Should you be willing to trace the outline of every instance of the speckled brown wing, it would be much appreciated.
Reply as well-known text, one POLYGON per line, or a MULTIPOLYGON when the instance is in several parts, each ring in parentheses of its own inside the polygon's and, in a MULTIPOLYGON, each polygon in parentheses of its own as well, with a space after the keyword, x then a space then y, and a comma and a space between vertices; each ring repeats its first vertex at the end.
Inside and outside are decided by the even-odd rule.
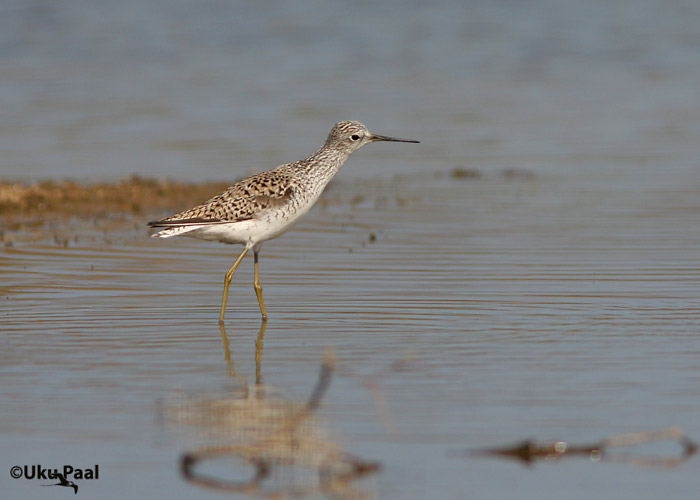
POLYGON ((293 177, 283 170, 276 169, 244 179, 229 187, 224 192, 197 206, 169 217, 147 223, 152 227, 168 227, 236 222, 253 219, 270 210, 279 209, 290 201, 294 194, 295 185, 293 177))

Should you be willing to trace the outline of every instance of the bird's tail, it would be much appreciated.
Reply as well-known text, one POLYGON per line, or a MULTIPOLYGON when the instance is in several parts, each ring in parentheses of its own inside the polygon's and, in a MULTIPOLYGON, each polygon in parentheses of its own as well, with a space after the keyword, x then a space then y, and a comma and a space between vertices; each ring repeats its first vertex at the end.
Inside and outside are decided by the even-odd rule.
POLYGON ((160 230, 151 235, 152 237, 167 238, 184 234, 209 226, 223 223, 223 221, 216 219, 191 218, 193 219, 182 219, 170 220, 166 219, 148 222, 149 227, 158 229, 160 230))
POLYGON ((204 226, 175 226, 162 229, 152 234, 151 237, 167 238, 180 235, 185 234, 200 228, 204 226))

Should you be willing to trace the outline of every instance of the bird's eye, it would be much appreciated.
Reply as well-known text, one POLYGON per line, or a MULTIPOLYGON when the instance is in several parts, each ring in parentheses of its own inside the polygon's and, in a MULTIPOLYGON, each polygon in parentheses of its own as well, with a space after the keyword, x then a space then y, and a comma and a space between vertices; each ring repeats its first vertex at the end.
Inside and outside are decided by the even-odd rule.
POLYGON ((351 137, 352 140, 355 141, 359 140, 360 138, 360 136, 356 134, 353 134, 351 137))

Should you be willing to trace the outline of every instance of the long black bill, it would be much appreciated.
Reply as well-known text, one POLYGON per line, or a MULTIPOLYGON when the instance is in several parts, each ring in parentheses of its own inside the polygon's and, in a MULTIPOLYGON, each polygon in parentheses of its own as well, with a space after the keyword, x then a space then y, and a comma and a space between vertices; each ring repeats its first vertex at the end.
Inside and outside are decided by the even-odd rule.
POLYGON ((371 141, 375 142, 376 141, 402 142, 411 143, 418 143, 421 141, 403 139, 385 136, 380 135, 372 134, 371 141))

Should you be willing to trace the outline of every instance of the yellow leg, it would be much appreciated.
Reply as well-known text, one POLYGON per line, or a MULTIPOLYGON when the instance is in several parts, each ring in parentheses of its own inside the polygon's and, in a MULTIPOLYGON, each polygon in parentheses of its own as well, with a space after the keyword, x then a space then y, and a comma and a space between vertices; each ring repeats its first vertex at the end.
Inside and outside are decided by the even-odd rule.
POLYGON ((262 316, 263 321, 267 321, 267 316, 262 293, 262 286, 260 283, 259 278, 258 255, 258 251, 254 249, 254 286, 256 294, 259 304, 262 316))
POLYGON ((224 322, 225 311, 228 295, 229 286, 235 271, 242 260, 247 253, 250 248, 246 246, 234 263, 230 270, 226 274, 224 284, 224 288, 221 308, 219 322, 222 323, 224 322))

